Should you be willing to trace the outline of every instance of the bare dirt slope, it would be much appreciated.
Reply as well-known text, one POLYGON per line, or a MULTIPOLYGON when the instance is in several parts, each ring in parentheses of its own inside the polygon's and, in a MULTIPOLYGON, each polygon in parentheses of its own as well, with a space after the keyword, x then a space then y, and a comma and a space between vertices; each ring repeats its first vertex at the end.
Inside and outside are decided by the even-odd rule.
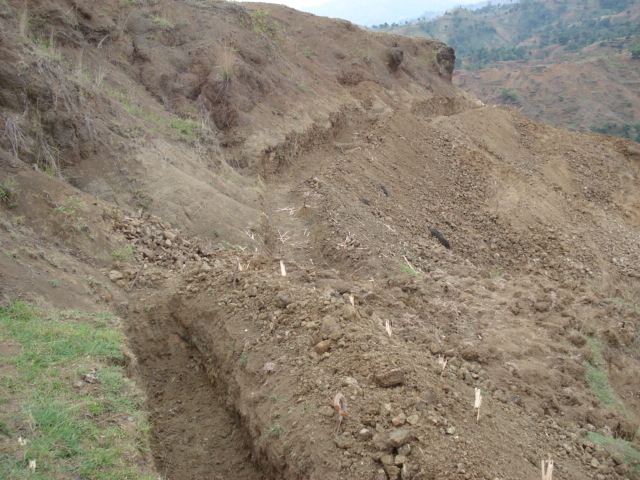
POLYGON ((157 471, 166 479, 439 479, 446 478, 527 479, 539 476, 541 460, 555 461, 554 479, 637 478, 639 391, 640 149, 630 141, 554 128, 529 120, 513 109, 485 105, 451 84, 453 52, 438 41, 368 33, 346 22, 319 18, 279 6, 211 1, 109 1, 99 10, 90 2, 5 2, 0 19, 1 184, 0 289, 5 302, 19 297, 63 307, 116 310, 125 320, 136 357, 130 369, 146 387, 157 471), (473 408, 476 387, 484 398, 479 412, 473 408))

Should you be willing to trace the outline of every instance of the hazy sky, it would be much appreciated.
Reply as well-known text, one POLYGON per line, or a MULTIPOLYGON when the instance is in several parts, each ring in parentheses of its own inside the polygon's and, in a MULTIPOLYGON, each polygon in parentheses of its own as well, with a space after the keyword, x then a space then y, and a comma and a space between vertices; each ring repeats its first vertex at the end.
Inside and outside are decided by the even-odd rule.
MULTIPOLYGON (((282 4, 298 10, 301 10, 307 7, 315 6, 320 5, 329 1, 330 0, 286 0, 282 1, 264 0, 252 0, 255 1, 261 1, 267 3, 282 4)), ((243 0, 246 1, 251 1, 249 0, 243 0)))
MULTIPOLYGON (((474 0, 262 0, 263 2, 283 4, 295 9, 323 16, 347 19, 359 25, 374 25, 386 22, 390 23, 415 18, 428 12, 443 12, 448 9, 464 4, 474 3, 474 0)), ((476 3, 482 0, 475 0, 476 3)))

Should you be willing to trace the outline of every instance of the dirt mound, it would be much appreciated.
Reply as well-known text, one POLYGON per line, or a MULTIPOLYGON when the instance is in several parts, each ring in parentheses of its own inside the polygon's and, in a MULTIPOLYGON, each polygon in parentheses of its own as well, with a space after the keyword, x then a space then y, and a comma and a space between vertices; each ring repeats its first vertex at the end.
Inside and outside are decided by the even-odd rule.
POLYGON ((21 296, 42 302, 93 309, 112 307, 125 319, 137 360, 131 367, 147 390, 158 472, 168 478, 312 478, 323 479, 533 478, 544 459, 554 460, 556 479, 616 479, 637 477, 638 367, 640 220, 640 154, 629 140, 575 133, 533 122, 511 109, 485 105, 452 85, 453 51, 438 41, 368 33, 346 22, 315 17, 280 6, 196 0, 181 2, 107 2, 98 14, 86 2, 40 1, 24 5, 7 1, 0 17, 0 97, 2 112, 0 203, 3 254, 0 258, 3 301, 21 296), (479 411, 474 406, 476 391, 484 398, 479 411))

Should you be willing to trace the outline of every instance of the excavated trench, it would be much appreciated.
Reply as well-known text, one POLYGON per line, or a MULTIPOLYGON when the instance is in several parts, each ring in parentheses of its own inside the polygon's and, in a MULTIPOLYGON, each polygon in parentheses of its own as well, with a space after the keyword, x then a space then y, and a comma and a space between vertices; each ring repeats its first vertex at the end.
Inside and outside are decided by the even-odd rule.
POLYGON ((258 480, 266 478, 254 464, 239 418, 225 402, 225 396, 220 393, 218 386, 212 384, 206 372, 201 354, 193 345, 183 328, 176 322, 167 305, 160 305, 146 301, 133 308, 130 318, 129 338, 137 358, 137 375, 141 377, 146 392, 148 414, 152 427, 152 448, 157 470, 167 480, 194 480, 198 479, 225 480, 258 480))

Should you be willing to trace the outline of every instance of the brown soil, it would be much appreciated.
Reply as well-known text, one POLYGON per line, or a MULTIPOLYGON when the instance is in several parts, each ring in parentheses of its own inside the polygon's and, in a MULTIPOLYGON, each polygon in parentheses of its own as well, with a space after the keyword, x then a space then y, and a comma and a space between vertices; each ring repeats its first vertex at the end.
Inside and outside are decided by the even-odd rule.
POLYGON ((640 149, 629 141, 544 126, 509 108, 484 105, 451 84, 452 52, 438 41, 368 33, 346 22, 314 17, 284 7, 212 1, 107 1, 98 13, 92 2, 43 0, 24 6, 11 0, 0 18, 1 184, 14 181, 11 199, 0 204, 0 289, 4 301, 22 297, 63 308, 114 309, 125 321, 136 358, 129 368, 146 389, 157 472, 166 479, 529 479, 539 475, 542 459, 555 460, 554 479, 633 479, 633 467, 615 449, 594 444, 586 434, 628 439, 638 446, 640 289, 640 149), (588 386, 584 367, 595 364, 607 373, 620 404, 605 406, 588 386), (339 392, 345 396, 347 414, 340 425, 333 400, 339 392), (475 387, 484 395, 479 417, 474 407, 475 387), (429 233, 436 227, 451 248, 429 233))

